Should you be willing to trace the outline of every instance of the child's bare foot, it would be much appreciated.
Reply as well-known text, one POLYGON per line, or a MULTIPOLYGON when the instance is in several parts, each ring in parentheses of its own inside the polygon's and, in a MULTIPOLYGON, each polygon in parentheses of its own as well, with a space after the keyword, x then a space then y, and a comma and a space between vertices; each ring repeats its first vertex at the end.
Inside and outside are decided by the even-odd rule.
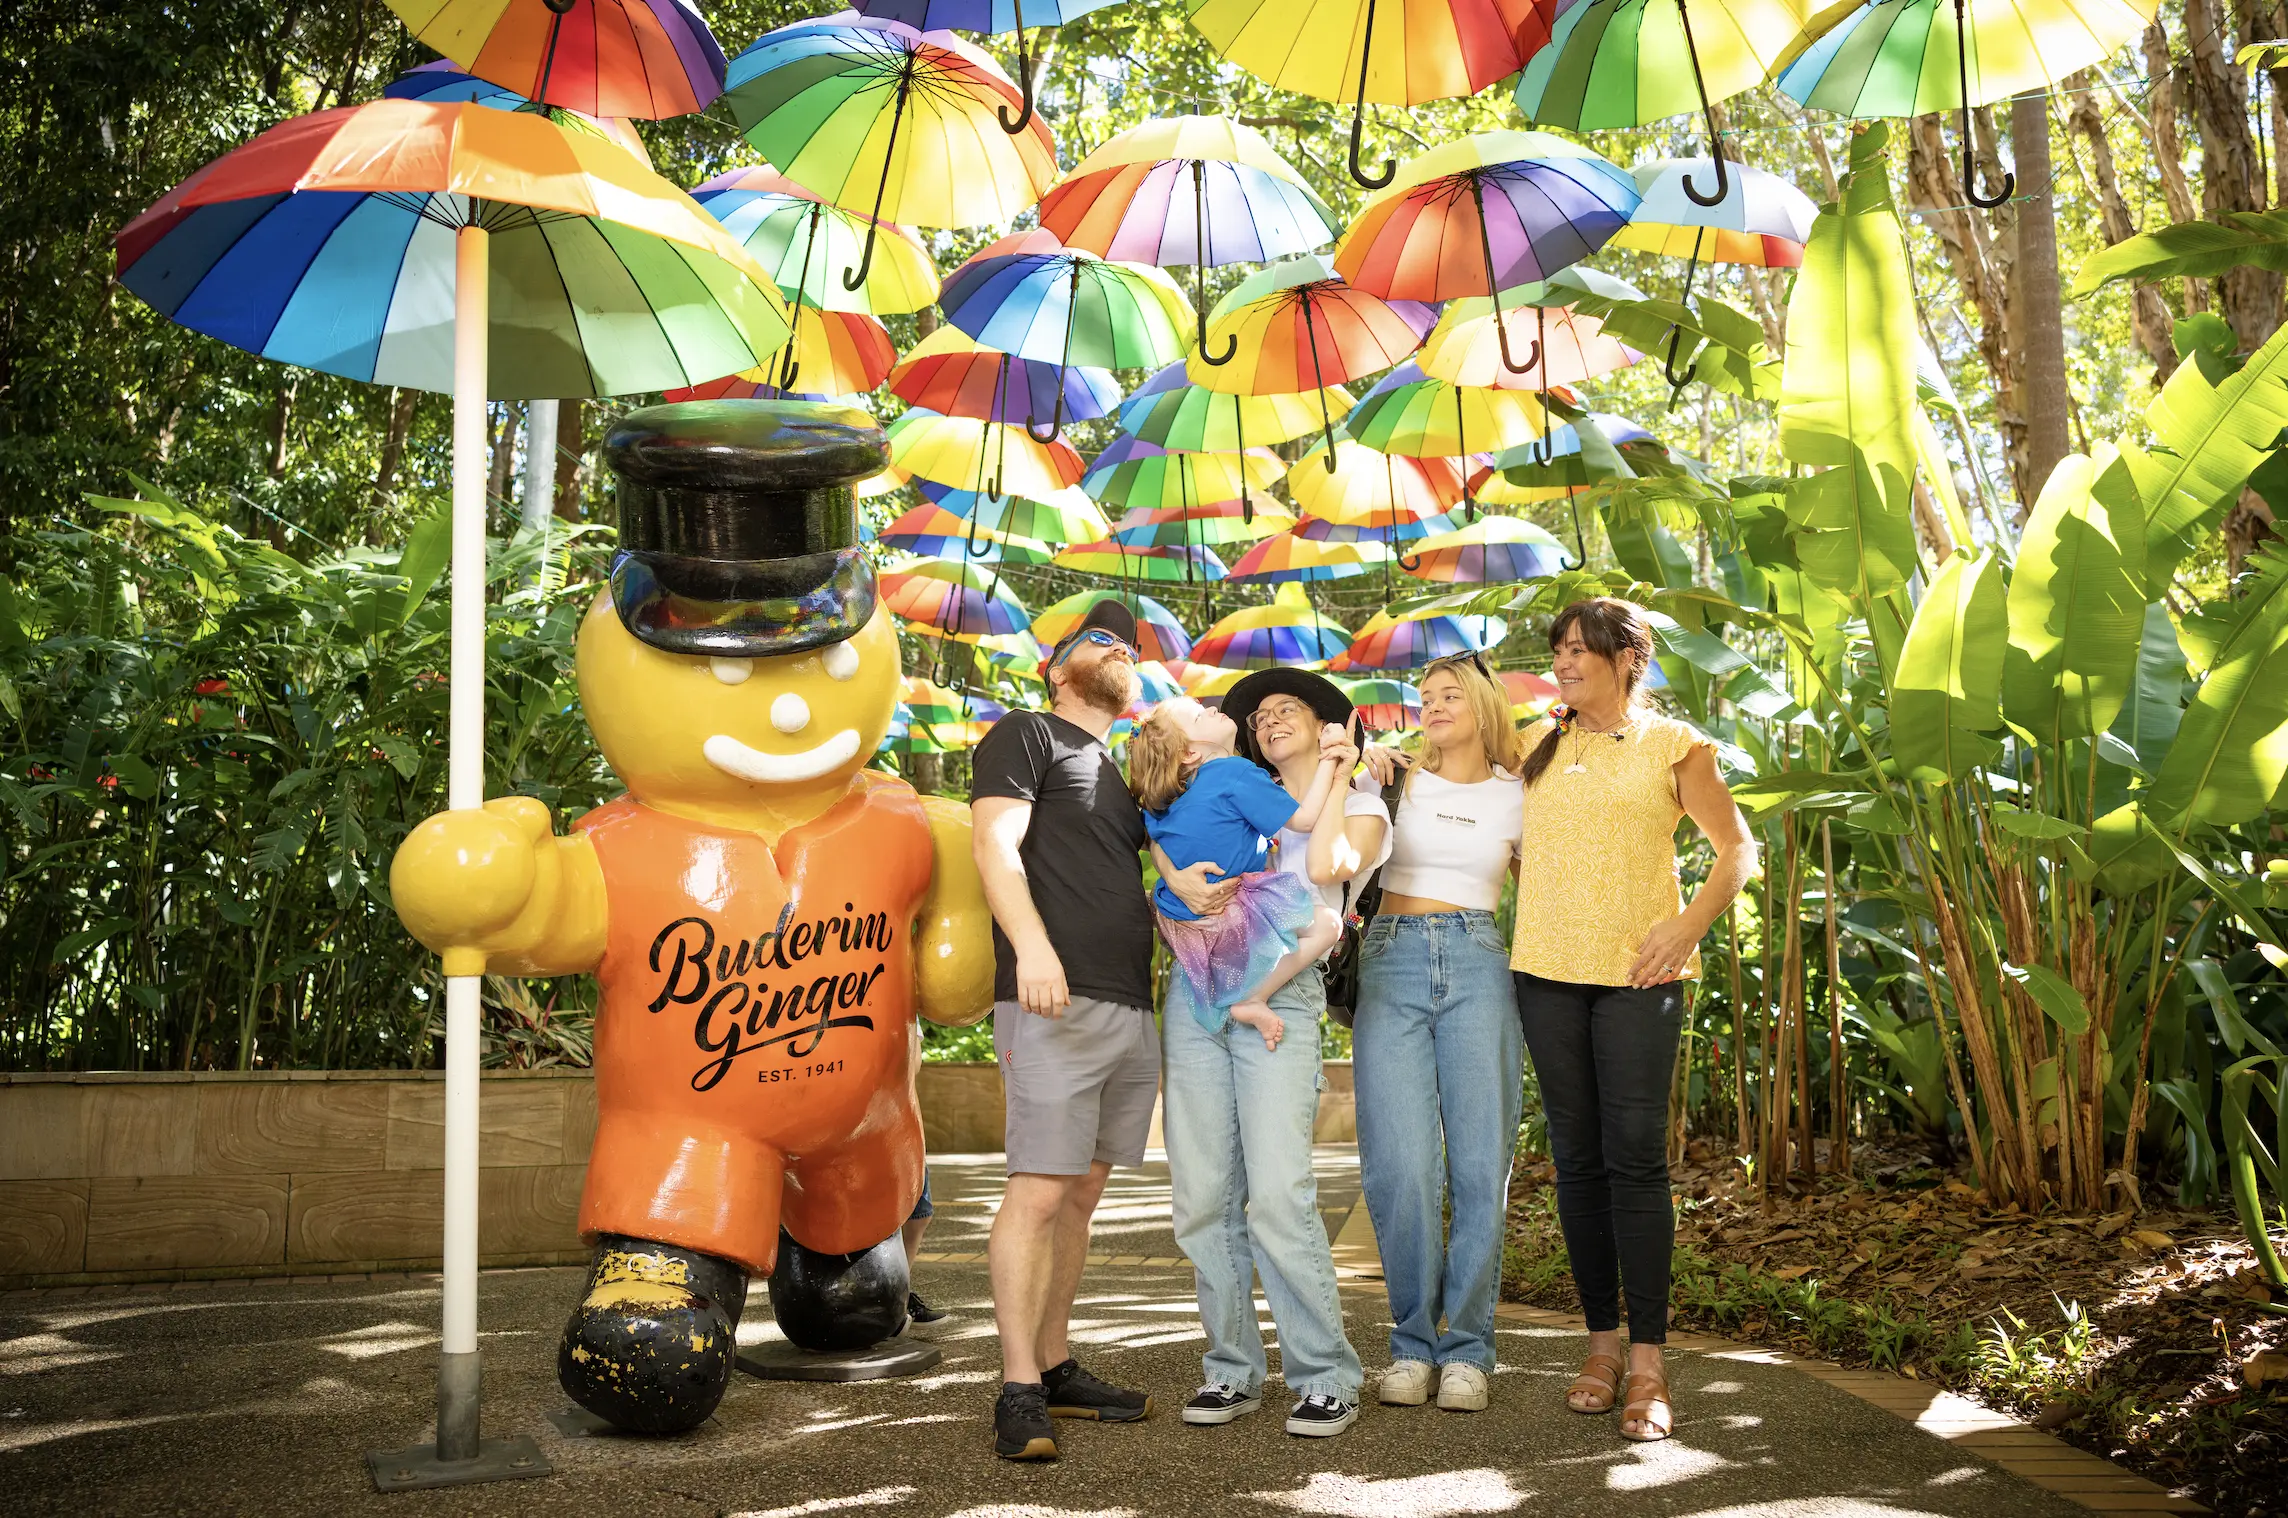
POLYGON ((1268 1051, 1275 1051, 1284 1034, 1284 1020, 1269 1008, 1268 1003, 1261 1001, 1245 1001, 1233 1005, 1230 1012, 1233 1020, 1256 1029, 1263 1037, 1268 1051))

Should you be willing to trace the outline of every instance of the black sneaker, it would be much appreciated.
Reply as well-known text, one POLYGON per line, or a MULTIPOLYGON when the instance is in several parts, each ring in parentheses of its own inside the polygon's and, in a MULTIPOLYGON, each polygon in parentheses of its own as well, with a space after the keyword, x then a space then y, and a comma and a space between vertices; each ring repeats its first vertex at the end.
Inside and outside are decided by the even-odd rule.
POLYGON ((1048 1416, 1054 1417, 1079 1418, 1110 1422, 1138 1421, 1149 1417, 1153 1407, 1149 1394, 1110 1386, 1080 1367, 1076 1360, 1069 1359, 1043 1373, 1048 1416))
POLYGON ((928 1324, 938 1322, 949 1316, 948 1312, 932 1307, 916 1294, 909 1292, 907 1307, 908 1318, 915 1324, 928 1324))
POLYGON ((1203 1386, 1182 1409, 1182 1422, 1192 1425, 1222 1425, 1260 1409, 1261 1395, 1240 1391, 1225 1383, 1212 1383, 1203 1386))
POLYGON ((1359 1409, 1356 1404, 1327 1394, 1309 1394, 1293 1405, 1286 1423, 1286 1431, 1291 1435, 1307 1437, 1332 1437, 1346 1431, 1359 1417, 1359 1409))
POLYGON ((1058 1451, 1041 1384, 1005 1382, 995 1405, 995 1453, 1004 1459, 1042 1461, 1057 1459, 1058 1451))

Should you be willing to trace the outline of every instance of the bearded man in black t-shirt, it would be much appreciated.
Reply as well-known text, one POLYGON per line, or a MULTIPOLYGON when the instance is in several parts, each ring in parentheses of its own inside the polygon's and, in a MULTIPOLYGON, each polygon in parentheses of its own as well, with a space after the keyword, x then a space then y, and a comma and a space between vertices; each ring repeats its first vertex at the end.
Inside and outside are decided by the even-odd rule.
MULTIPOLYGON (((1126 604, 1101 600, 1043 662, 1053 705, 1048 713, 1013 712, 996 723, 973 756, 973 846, 996 927, 995 1043, 1006 1092, 1007 1189, 988 1243, 1005 1378, 995 1412, 997 1453, 1009 1459, 1053 1459, 1057 1454, 1051 1416, 1135 1422, 1153 1409, 1149 1395, 1106 1384, 1069 1357, 1068 1320, 1087 1252, 1090 1219, 1113 1165, 1136 1166, 1143 1160, 1159 1083, 1159 1047, 1150 1009, 1154 926, 1139 859, 1147 845, 1141 814, 1104 737, 1136 698, 1136 622, 1126 604)), ((1205 864, 1169 879, 1176 894, 1203 915, 1221 909, 1234 887, 1209 883, 1217 868, 1205 864)))

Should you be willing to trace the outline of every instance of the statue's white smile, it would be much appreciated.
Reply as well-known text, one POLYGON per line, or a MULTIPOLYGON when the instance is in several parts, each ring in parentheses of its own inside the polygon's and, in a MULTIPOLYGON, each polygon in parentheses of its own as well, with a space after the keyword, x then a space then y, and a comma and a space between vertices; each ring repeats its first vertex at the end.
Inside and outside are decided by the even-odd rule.
POLYGON ((844 729, 810 749, 790 754, 763 753, 727 735, 713 735, 706 739, 701 752, 713 766, 738 778, 762 784, 790 784, 821 778, 847 765, 858 753, 859 735, 855 729, 844 729))

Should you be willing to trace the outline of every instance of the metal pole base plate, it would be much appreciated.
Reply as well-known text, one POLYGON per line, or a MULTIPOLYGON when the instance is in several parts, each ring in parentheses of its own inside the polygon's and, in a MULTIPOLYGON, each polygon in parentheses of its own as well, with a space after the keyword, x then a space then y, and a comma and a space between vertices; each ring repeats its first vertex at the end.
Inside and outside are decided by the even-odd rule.
POLYGON ((383 1492, 414 1490, 552 1475, 552 1467, 530 1436, 482 1439, 478 1454, 470 1460, 441 1460, 433 1443, 393 1452, 373 1452, 366 1455, 375 1490, 383 1492))
POLYGON ((825 1382, 852 1382, 917 1375, 934 1368, 942 1361, 942 1351, 935 1345, 893 1339, 857 1351, 814 1353, 782 1341, 769 1342, 738 1354, 737 1369, 761 1379, 825 1382))

